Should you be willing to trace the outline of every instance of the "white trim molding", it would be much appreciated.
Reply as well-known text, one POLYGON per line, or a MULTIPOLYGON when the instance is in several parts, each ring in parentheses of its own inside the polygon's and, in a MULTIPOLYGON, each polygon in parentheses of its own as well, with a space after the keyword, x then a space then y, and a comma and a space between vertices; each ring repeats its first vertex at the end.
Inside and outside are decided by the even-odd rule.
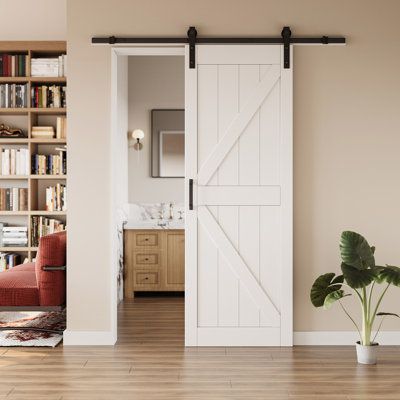
MULTIPOLYGON (((357 332, 351 331, 312 331, 306 332, 302 331, 294 332, 294 345, 353 345, 359 338, 357 332)), ((381 345, 400 345, 400 331, 381 331, 377 337, 377 342, 381 345)))
POLYGON ((108 346, 106 345, 112 346, 117 342, 116 332, 108 331, 76 331, 66 330, 63 334, 63 345, 66 346, 108 346))

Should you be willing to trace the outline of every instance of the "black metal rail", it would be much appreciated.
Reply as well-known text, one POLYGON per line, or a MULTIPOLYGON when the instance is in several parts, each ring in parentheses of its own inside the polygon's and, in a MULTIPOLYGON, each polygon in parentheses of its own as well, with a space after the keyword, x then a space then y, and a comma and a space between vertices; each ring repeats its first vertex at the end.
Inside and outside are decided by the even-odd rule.
POLYGON ((112 45, 117 44, 190 44, 190 53, 189 68, 195 68, 195 45, 200 44, 269 44, 284 45, 284 68, 290 68, 290 44, 320 44, 324 45, 335 44, 345 44, 347 40, 343 37, 331 37, 326 35, 317 37, 291 37, 292 33, 290 27, 283 27, 280 37, 197 37, 197 31, 195 27, 190 27, 186 37, 118 37, 114 36, 102 37, 92 37, 92 44, 108 44, 112 45))

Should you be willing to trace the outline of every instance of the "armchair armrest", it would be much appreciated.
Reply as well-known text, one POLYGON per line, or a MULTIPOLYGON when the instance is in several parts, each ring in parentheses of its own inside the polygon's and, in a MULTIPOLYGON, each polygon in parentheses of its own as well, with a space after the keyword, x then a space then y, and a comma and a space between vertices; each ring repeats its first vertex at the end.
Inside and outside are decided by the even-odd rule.
POLYGON ((42 269, 44 271, 66 271, 66 266, 43 266, 42 269))

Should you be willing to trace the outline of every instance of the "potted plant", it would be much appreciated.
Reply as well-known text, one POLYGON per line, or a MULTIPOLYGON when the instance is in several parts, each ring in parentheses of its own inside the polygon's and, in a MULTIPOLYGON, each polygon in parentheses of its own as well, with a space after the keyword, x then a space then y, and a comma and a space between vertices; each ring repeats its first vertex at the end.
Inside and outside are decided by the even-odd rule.
POLYGON ((345 313, 357 329, 360 339, 356 345, 358 362, 364 364, 375 364, 376 362, 378 344, 375 340, 385 317, 390 316, 400 317, 396 314, 380 311, 382 299, 391 285, 400 287, 400 268, 392 265, 380 266, 375 265, 375 247, 369 245, 366 239, 356 232, 346 231, 342 233, 340 241, 341 267, 342 274, 327 273, 318 277, 311 288, 310 296, 312 304, 316 307, 323 307, 328 310, 334 302, 338 302, 345 313), (351 295, 350 290, 360 303, 362 315, 362 324, 360 329, 354 318, 349 313, 343 304, 342 299, 351 295), (377 316, 382 318, 373 337, 373 327, 377 316), (384 285, 379 294, 375 295, 376 285, 384 285))

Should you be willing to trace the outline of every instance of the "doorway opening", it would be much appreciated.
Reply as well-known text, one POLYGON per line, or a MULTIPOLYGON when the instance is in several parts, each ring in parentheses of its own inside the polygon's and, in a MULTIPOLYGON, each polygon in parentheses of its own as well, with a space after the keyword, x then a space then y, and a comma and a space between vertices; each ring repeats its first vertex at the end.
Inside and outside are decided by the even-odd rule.
MULTIPOLYGON (((115 305, 118 306, 120 319, 126 320, 128 314, 132 316, 128 335, 142 341, 141 334, 134 328, 142 325, 140 316, 141 312, 154 315, 154 321, 147 320, 146 325, 150 335, 152 323, 156 325, 165 317, 170 320, 172 307, 183 335, 185 256, 185 218, 184 195, 185 163, 185 62, 183 48, 138 48, 113 49, 114 89, 114 113, 113 126, 115 130, 113 156, 115 169, 113 174, 114 200, 118 238, 118 245, 114 260, 118 262, 116 269, 117 281, 115 305)), ((121 330, 118 340, 124 340, 125 336, 121 330)))

